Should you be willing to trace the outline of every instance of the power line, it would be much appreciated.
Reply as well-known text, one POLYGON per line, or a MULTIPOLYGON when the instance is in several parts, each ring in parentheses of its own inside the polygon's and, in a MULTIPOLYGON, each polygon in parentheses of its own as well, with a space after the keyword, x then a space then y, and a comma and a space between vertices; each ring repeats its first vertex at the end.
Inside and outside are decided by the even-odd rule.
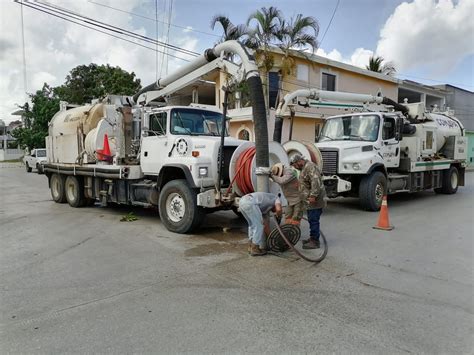
MULTIPOLYGON (((109 36, 119 39, 150 50, 157 51, 156 49, 127 39, 98 29, 75 21, 69 18, 61 16, 57 14, 35 7, 30 4, 25 2, 21 2, 21 0, 15 0, 13 1, 19 4, 36 10, 47 14, 64 20, 78 25, 109 36)), ((173 55, 168 53, 167 55, 184 61, 189 62, 189 60, 178 56, 173 55)), ((158 51, 159 53, 163 53, 162 51, 158 51)))
MULTIPOLYGON (((155 15, 156 21, 155 25, 156 39, 158 42, 159 36, 158 27, 158 0, 155 0, 155 15)), ((158 52, 156 52, 155 60, 156 62, 155 75, 155 79, 157 82, 158 78, 158 69, 159 65, 158 60, 159 62, 159 57, 158 52)), ((158 49, 158 44, 156 44, 156 49, 158 49)))
POLYGON ((327 27, 319 44, 320 49, 328 30, 331 25, 338 8, 340 1, 341 0, 338 0, 333 12, 333 13, 327 27))
POLYGON ((186 31, 190 31, 220 38, 222 36, 198 30, 183 26, 176 25, 169 22, 159 21, 136 13, 130 12, 117 8, 107 5, 103 4, 90 0, 87 1, 96 5, 104 7, 124 13, 128 14, 145 19, 152 21, 155 21, 178 28, 185 29, 186 31))
POLYGON ((28 100, 27 89, 27 81, 26 62, 25 43, 24 28, 24 24, 23 7, 21 7, 21 27, 22 45, 23 65, 23 76, 24 84, 25 102, 29 101, 28 100))
MULTIPOLYGON (((75 19, 91 24, 95 26, 103 28, 112 32, 116 32, 121 34, 126 35, 149 42, 159 45, 163 47, 167 47, 178 52, 185 54, 194 56, 198 56, 199 53, 185 49, 175 45, 167 44, 149 37, 132 32, 122 28, 105 23, 99 21, 70 10, 49 3, 45 1, 41 2, 39 1, 35 1, 35 6, 46 8, 51 11, 57 12, 59 11, 62 15, 75 17, 75 19)), ((24 3, 32 3, 28 0, 24 0, 24 3)))
MULTIPOLYGON (((169 43, 169 40, 170 26, 172 14, 173 4, 173 0, 169 0, 168 17, 168 23, 166 39, 166 43, 169 43)), ((167 76, 168 72, 168 62, 166 57, 166 64, 165 73, 167 76)), ((162 66, 163 68, 163 64, 162 62, 162 66)), ((161 72, 160 75, 161 77, 161 72)))

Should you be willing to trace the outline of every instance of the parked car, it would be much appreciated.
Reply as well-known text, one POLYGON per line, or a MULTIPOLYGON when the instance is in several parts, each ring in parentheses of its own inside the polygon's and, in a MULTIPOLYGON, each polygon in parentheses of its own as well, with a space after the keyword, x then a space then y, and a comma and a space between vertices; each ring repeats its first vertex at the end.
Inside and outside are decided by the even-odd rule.
POLYGON ((25 155, 24 160, 25 165, 26 169, 27 172, 31 172, 33 168, 37 169, 37 174, 42 174, 44 171, 43 167, 44 163, 46 163, 47 160, 46 149, 33 149, 29 155, 25 155))

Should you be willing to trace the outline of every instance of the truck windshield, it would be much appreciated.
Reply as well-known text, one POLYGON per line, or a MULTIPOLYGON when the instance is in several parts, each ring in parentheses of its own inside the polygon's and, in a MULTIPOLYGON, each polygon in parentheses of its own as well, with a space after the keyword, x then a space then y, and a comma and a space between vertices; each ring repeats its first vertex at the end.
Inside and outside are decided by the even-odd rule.
POLYGON ((377 141, 378 136, 380 120, 378 115, 352 115, 352 116, 338 117, 328 119, 323 127, 320 135, 319 142, 331 140, 346 140, 369 141, 377 141))
POLYGON ((171 134, 192 135, 201 135, 220 136, 222 120, 222 113, 198 109, 177 108, 171 111, 171 134))
POLYGON ((39 157, 46 157, 46 150, 36 150, 36 156, 39 157))

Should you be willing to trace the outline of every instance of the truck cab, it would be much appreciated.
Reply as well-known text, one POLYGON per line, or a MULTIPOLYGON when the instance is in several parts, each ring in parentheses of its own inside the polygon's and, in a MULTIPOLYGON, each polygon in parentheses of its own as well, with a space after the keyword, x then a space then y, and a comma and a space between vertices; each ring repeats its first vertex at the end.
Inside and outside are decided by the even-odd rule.
MULTIPOLYGON (((214 108, 208 107, 204 108, 189 106, 171 106, 149 109, 141 113, 141 139, 140 162, 142 171, 145 176, 159 176, 160 185, 165 184, 169 179, 174 178, 178 175, 186 179, 190 186, 204 190, 213 188, 217 185, 218 177, 218 166, 222 124, 222 114, 214 108)), ((229 137, 226 129, 224 141, 224 166, 228 166, 233 152, 242 141, 229 137)), ((224 187, 230 183, 227 169, 224 169, 222 178, 224 187)))
POLYGON ((334 116, 327 119, 322 129, 316 145, 321 152, 324 163, 323 172, 328 196, 333 197, 340 195, 348 196, 361 194, 361 190, 369 189, 372 196, 365 199, 365 209, 378 209, 381 203, 383 195, 387 189, 387 173, 392 168, 398 168, 400 164, 400 141, 402 137, 403 118, 400 114, 384 112, 372 112, 354 113, 334 116))

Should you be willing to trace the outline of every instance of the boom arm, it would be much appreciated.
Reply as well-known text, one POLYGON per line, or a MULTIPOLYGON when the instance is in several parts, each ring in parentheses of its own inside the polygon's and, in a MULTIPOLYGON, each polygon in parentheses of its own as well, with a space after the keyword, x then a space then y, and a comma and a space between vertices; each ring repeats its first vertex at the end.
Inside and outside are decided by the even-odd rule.
POLYGON ((377 103, 382 103, 384 97, 379 96, 351 93, 343 92, 327 91, 315 89, 300 89, 302 90, 297 90, 286 95, 283 100, 279 104, 276 112, 276 116, 282 117, 289 116, 289 113, 286 113, 287 108, 289 103, 291 103, 294 98, 299 97, 303 97, 316 100, 329 100, 343 102, 377 103))
POLYGON ((384 97, 370 95, 351 93, 327 91, 315 89, 305 89, 297 90, 286 95, 279 104, 276 113, 274 132, 273 140, 281 143, 281 138, 283 122, 283 118, 291 116, 291 112, 286 110, 295 97, 303 97, 318 100, 329 100, 343 102, 377 103, 382 103, 384 97))

